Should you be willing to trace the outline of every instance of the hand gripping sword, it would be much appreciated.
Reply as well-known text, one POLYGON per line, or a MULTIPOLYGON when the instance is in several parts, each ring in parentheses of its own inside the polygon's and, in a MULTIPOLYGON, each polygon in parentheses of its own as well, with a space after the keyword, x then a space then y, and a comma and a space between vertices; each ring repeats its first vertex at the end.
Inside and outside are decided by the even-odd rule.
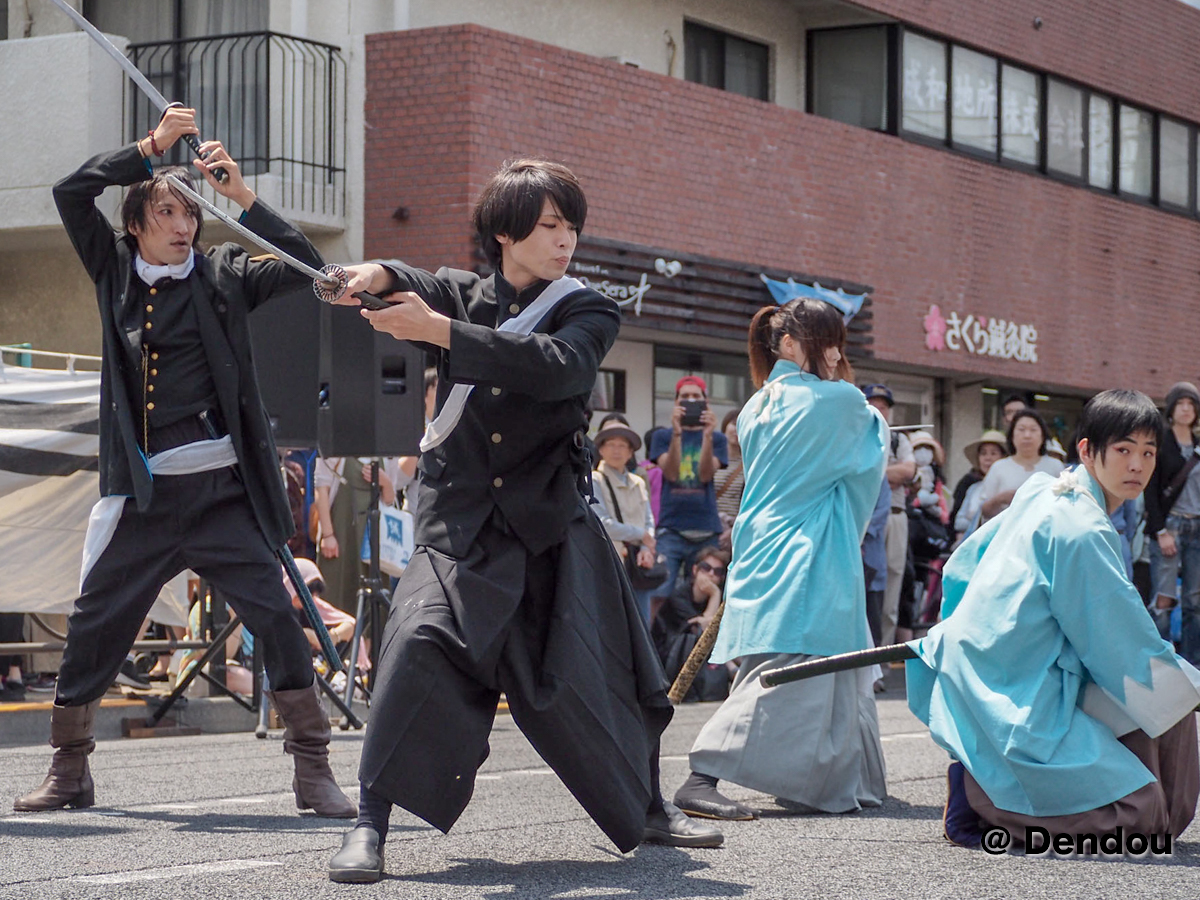
MULTIPOLYGON (((80 13, 63 0, 51 0, 55 5, 68 16, 106 52, 113 58, 156 108, 162 112, 171 107, 183 105, 178 102, 169 102, 132 62, 80 13)), ((200 143, 195 135, 187 134, 182 137, 198 158, 204 159, 207 154, 201 154, 200 143)), ((215 178, 224 185, 228 180, 228 174, 222 167, 211 170, 215 178)))
MULTIPOLYGON (((335 264, 328 265, 318 270, 272 244, 213 204, 174 175, 166 174, 165 179, 170 186, 194 201, 240 235, 257 244, 289 266, 313 279, 313 289, 316 296, 324 302, 331 303, 343 294, 349 279, 344 268, 335 264)), ((364 291, 360 291, 353 294, 365 308, 376 310, 391 306, 390 302, 364 291)))

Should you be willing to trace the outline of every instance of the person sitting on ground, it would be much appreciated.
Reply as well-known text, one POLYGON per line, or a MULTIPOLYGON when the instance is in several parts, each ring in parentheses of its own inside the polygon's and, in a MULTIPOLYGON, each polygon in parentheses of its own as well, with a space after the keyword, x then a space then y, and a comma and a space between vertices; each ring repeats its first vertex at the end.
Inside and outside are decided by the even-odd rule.
POLYGON ((1016 493, 1007 512, 984 525, 961 545, 945 566, 943 620, 911 648, 919 655, 907 663, 908 704, 952 758, 944 826, 948 840, 976 847, 989 825, 1006 828, 1018 848, 1029 827, 1055 834, 1108 833, 1119 827, 1147 835, 1180 834, 1194 817, 1200 785, 1195 709, 1200 700, 1200 675, 1159 636, 1126 572, 1110 513, 1143 491, 1154 469, 1162 428, 1154 402, 1137 391, 1111 390, 1095 396, 1082 411, 1077 444, 1082 464, 1056 477, 1034 473, 1016 493))
MULTIPOLYGON (((713 546, 701 551, 687 578, 679 578, 671 595, 658 611, 651 629, 668 679, 674 681, 688 658, 700 635, 713 619, 723 598, 723 589, 730 561, 730 554, 713 546)), ((699 700, 723 700, 728 696, 730 668, 712 664, 701 670, 683 702, 699 700)), ((731 671, 736 674, 736 665, 731 671)))

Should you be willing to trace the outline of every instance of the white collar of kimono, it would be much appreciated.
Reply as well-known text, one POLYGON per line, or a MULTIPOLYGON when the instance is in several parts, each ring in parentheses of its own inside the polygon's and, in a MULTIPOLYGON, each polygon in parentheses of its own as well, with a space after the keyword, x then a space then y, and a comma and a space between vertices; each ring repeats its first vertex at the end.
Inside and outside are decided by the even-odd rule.
POLYGON ((135 256, 134 267, 139 277, 148 285, 152 286, 162 278, 169 277, 178 280, 186 279, 194 267, 195 252, 192 248, 186 261, 182 263, 173 265, 153 265, 147 262, 138 252, 135 256))
POLYGON ((1081 492, 1090 497, 1107 516, 1107 509, 1103 490, 1082 464, 1072 468, 1064 469, 1059 475, 1051 486, 1051 491, 1057 496, 1062 496, 1069 493, 1081 492))

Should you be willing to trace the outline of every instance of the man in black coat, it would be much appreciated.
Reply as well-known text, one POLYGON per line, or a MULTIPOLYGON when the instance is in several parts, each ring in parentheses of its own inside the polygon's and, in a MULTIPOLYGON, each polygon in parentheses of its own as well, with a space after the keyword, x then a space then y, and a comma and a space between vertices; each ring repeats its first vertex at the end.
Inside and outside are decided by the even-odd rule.
POLYGON ((383 872, 382 848, 393 803, 447 832, 470 799, 502 691, 517 725, 603 831, 624 852, 647 838, 681 846, 717 846, 723 836, 663 803, 658 785, 657 741, 671 714, 664 677, 624 572, 599 521, 584 498, 592 468, 584 448, 588 423, 584 410, 601 363, 620 330, 615 303, 565 275, 586 215, 586 200, 574 175, 562 165, 522 159, 507 165, 486 185, 475 211, 475 224, 496 274, 488 278, 445 268, 433 274, 395 262, 354 266, 346 296, 359 289, 389 295, 394 307, 363 314, 377 330, 424 345, 438 354, 438 414, 427 432, 418 466, 416 550, 393 595, 361 763, 359 822, 330 864, 330 878, 340 882, 375 882, 383 872))
MULTIPOLYGON (((294 531, 269 424, 258 392, 247 324, 248 312, 277 293, 308 283, 274 257, 251 257, 240 245, 224 244, 202 253, 197 248, 202 220, 198 206, 153 173, 149 156, 162 154, 184 135, 197 133, 192 109, 170 108, 151 135, 122 149, 96 156, 54 187, 54 197, 67 233, 97 290, 103 345, 100 408, 100 501, 92 511, 85 547, 80 596, 72 612, 51 720, 52 764, 42 786, 14 802, 19 811, 91 806, 95 790, 88 766, 96 710, 164 583, 189 567, 221 591, 263 648, 272 699, 285 723, 285 749, 295 761, 294 790, 298 808, 336 817, 353 816, 355 806, 337 787, 327 763, 330 728, 315 687, 308 644, 294 616, 275 553, 294 531), (122 208, 124 233, 115 232, 94 201, 110 185, 130 186, 122 208)), ((219 141, 201 145, 207 161, 195 163, 213 189, 244 208, 242 221, 265 238, 319 267, 320 255, 299 232, 256 198, 219 141), (223 185, 211 173, 220 166, 230 175, 223 185)))

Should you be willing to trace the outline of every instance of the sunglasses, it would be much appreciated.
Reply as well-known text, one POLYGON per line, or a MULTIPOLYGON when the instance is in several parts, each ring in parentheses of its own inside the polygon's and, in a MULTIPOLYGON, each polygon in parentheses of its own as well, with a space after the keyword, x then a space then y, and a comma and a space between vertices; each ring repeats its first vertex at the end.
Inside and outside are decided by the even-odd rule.
POLYGON ((720 567, 714 566, 706 561, 698 562, 698 567, 707 573, 721 577, 724 577, 727 573, 727 569, 724 567, 720 567))

